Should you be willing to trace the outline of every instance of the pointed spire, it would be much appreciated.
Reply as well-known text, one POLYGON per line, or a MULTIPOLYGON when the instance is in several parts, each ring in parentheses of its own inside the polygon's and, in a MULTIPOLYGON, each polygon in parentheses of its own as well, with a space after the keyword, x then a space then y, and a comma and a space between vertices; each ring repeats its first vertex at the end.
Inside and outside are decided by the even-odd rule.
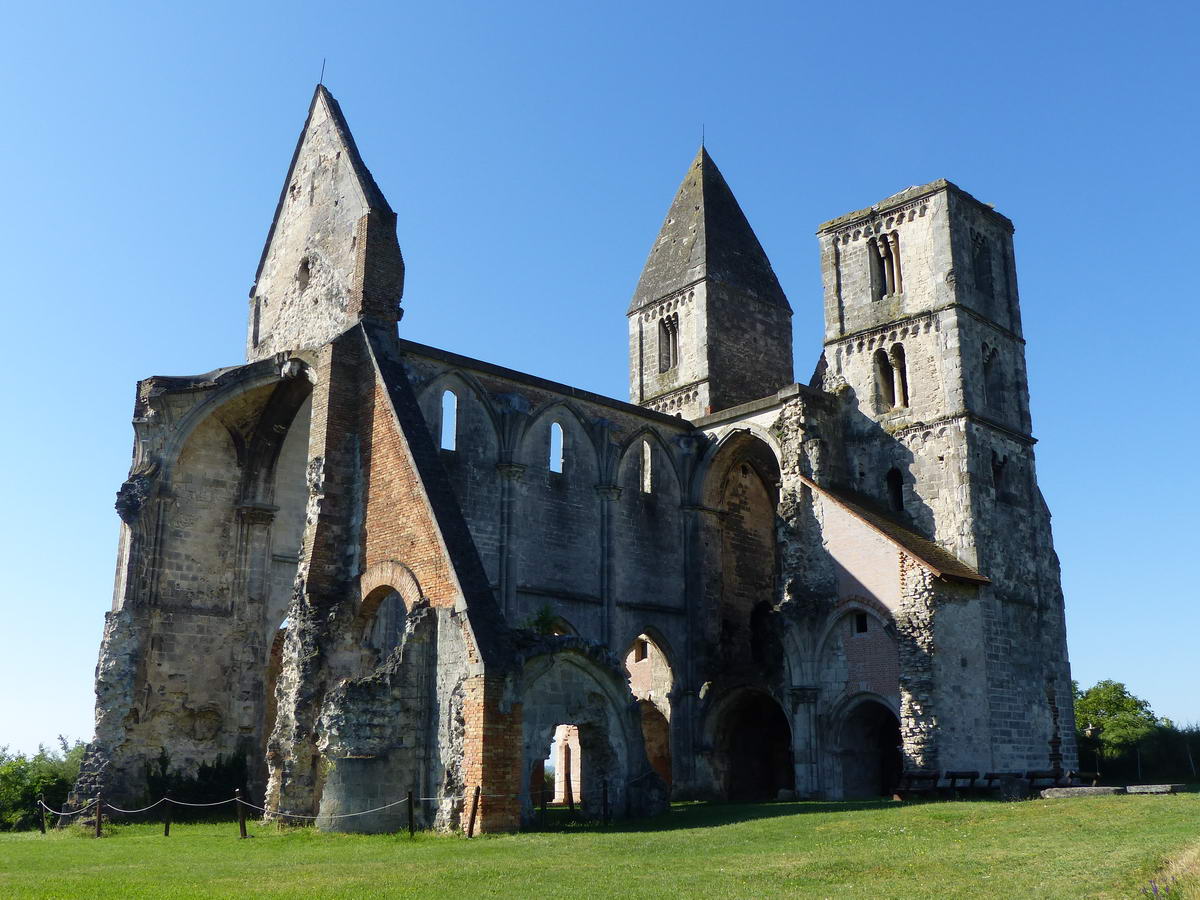
POLYGON ((280 351, 320 345, 364 317, 396 322, 404 278, 404 264, 395 235, 396 217, 362 159, 339 104, 322 83, 317 85, 293 154, 257 270, 252 290, 247 356, 251 361, 280 351))
POLYGON ((767 302, 791 309, 763 249, 727 183, 702 143, 683 180, 646 262, 629 309, 631 313, 704 278, 726 284, 767 302))

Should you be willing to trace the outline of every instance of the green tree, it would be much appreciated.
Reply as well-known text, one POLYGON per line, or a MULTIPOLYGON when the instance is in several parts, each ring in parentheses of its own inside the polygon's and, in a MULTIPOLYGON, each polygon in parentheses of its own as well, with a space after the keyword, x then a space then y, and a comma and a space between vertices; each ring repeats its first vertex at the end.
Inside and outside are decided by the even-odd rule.
POLYGON ((1148 702, 1133 695, 1122 682, 1104 679, 1083 692, 1074 682, 1076 727, 1081 736, 1098 741, 1103 756, 1111 758, 1116 757, 1151 734, 1159 724, 1148 702))
POLYGON ((77 776, 85 748, 82 742, 70 743, 60 736, 60 749, 56 751, 41 746, 35 755, 28 757, 23 754, 9 754, 6 747, 0 747, 0 831, 33 828, 37 822, 36 803, 39 795, 44 795, 48 805, 61 809, 77 776))

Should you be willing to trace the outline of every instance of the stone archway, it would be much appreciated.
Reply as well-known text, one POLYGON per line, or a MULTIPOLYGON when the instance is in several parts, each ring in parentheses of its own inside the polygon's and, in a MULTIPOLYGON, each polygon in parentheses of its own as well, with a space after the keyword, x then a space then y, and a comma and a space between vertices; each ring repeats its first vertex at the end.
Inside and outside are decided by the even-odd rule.
POLYGON ((521 701, 524 746, 522 773, 522 817, 530 822, 542 788, 538 781, 552 741, 562 726, 573 726, 573 734, 577 736, 577 756, 572 759, 574 796, 586 816, 600 818, 605 796, 612 815, 624 815, 627 809, 647 807, 640 795, 653 790, 654 774, 646 761, 639 722, 622 675, 598 663, 581 652, 561 651, 531 660, 526 665, 521 701))
POLYGON ((891 795, 897 785, 902 769, 899 723, 895 714, 885 703, 865 698, 852 708, 843 720, 838 736, 840 748, 842 776, 842 796, 846 799, 864 799, 891 795))
POLYGON ((674 681, 674 675, 669 658, 658 640, 650 634, 642 633, 637 636, 629 646, 624 657, 625 668, 629 675, 629 687, 637 701, 646 754, 651 766, 669 788, 672 783, 671 726, 672 706, 671 698, 674 681))
POLYGON ((776 799, 781 792, 793 792, 795 786, 791 728, 784 712, 777 702, 766 693, 755 690, 743 690, 727 699, 715 712, 714 764, 726 799, 741 802, 753 802, 776 799))

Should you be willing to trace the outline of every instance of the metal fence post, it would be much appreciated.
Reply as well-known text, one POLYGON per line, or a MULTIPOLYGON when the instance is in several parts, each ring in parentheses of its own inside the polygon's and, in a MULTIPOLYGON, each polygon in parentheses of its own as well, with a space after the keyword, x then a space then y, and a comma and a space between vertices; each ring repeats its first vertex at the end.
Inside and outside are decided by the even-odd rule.
POLYGON ((44 835, 46 832, 45 813, 44 794, 39 793, 38 800, 39 825, 40 833, 44 835))
POLYGON ((101 837, 102 821, 102 815, 103 805, 102 796, 98 793, 96 801, 96 813, 94 837, 98 838, 101 837))

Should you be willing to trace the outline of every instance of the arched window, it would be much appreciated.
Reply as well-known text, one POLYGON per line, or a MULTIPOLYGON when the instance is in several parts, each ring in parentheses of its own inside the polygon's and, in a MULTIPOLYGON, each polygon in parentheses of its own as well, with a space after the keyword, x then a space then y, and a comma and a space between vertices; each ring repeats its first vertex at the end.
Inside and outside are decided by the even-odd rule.
POLYGON ((881 348, 874 353, 877 396, 880 411, 888 411, 896 406, 895 380, 893 368, 887 352, 881 348))
POLYGON ((659 321, 658 347, 659 357, 659 372, 666 372, 674 368, 678 362, 678 329, 679 325, 678 312, 662 317, 659 321))
POLYGON ((456 450, 457 423, 457 396, 453 391, 447 390, 442 394, 441 411, 441 424, 440 445, 441 449, 451 451, 456 450))
POLYGON ((879 300, 886 296, 901 292, 902 288, 898 232, 893 231, 870 239, 868 243, 868 254, 870 259, 872 295, 873 299, 879 300))
POLYGON ((905 407, 909 406, 909 398, 905 352, 902 344, 898 343, 891 348, 889 359, 893 368, 895 405, 905 407))
POLYGON ((893 467, 887 474, 886 479, 886 484, 889 502, 891 509, 896 512, 904 512, 903 477, 898 468, 893 467))
POLYGON ((550 472, 562 473, 563 469, 565 453, 565 445, 563 427, 557 422, 553 422, 550 427, 549 451, 548 464, 550 472))
POLYGON ((644 493, 652 493, 653 487, 653 481, 652 464, 653 458, 652 449, 649 441, 642 441, 641 466, 641 491, 644 493))

